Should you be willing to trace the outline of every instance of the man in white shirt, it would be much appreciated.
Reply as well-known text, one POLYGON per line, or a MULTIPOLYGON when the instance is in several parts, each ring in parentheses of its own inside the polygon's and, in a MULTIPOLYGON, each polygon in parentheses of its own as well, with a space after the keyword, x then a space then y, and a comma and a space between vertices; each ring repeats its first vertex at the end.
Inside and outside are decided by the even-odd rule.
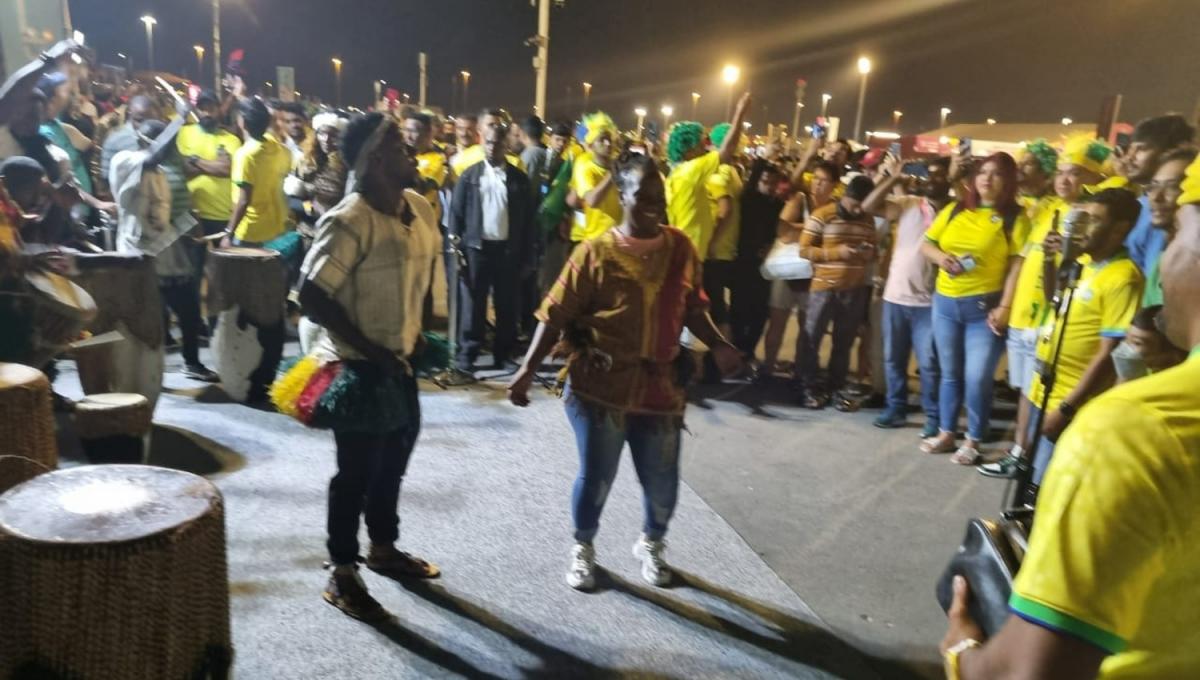
POLYGON ((485 161, 467 169, 456 184, 449 213, 449 235, 460 238, 467 257, 467 270, 459 279, 459 309, 460 329, 456 362, 459 369, 469 371, 482 350, 486 331, 486 313, 490 294, 495 311, 494 367, 498 368, 517 367, 511 360, 517 340, 518 282, 533 268, 534 205, 528 177, 506 158, 509 121, 504 117, 503 122, 484 128, 485 161))

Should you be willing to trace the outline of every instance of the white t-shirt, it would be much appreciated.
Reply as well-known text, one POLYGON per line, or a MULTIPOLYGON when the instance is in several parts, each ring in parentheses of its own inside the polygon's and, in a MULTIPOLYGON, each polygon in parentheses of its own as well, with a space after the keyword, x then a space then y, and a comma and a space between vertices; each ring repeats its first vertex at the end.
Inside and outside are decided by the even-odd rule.
POLYGON ((482 238, 486 241, 507 241, 509 234, 509 222, 506 179, 507 175, 506 165, 496 167, 486 162, 480 177, 480 192, 482 204, 482 238))

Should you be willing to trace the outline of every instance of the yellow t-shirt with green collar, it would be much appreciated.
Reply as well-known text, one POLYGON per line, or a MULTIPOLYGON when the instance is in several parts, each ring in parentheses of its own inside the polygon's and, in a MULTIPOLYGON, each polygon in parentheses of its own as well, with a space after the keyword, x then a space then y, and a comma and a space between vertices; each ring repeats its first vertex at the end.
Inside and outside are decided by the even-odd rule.
POLYGON ((941 211, 927 230, 924 237, 947 253, 960 258, 969 254, 975 259, 975 268, 954 277, 940 270, 936 282, 936 292, 946 297, 955 298, 985 295, 1003 290, 1008 269, 1009 258, 1020 253, 1014 234, 1030 231, 1023 211, 1015 220, 1011 232, 1005 233, 1003 217, 991 208, 982 207, 971 210, 964 209, 954 214, 956 203, 952 202, 941 211))
POLYGON ((1200 678, 1200 428, 1200 351, 1198 347, 1182 365, 1115 387, 1085 406, 1060 439, 1040 490, 1029 548, 1015 581, 1009 606, 1017 616, 1051 630, 1061 631, 1088 642, 1110 654, 1101 665, 1099 677, 1105 680, 1129 678, 1200 678))
POLYGON ((740 232, 740 200, 743 188, 743 180, 737 168, 723 163, 707 180, 707 190, 712 202, 712 211, 715 218, 717 214, 717 201, 723 197, 731 200, 731 212, 725 230, 709 244, 709 253, 700 253, 711 260, 732 261, 737 257, 737 245, 740 232))
POLYGON ((596 163, 593 156, 589 151, 576 158, 572 170, 571 187, 583 205, 583 222, 575 221, 570 234, 570 240, 577 243, 591 240, 600 236, 622 220, 624 215, 616 186, 611 187, 597 205, 584 204, 584 197, 595 189, 608 174, 608 170, 596 163))
MULTIPOLYGON (((199 218, 207 220, 226 221, 231 217, 233 192, 231 178, 201 174, 186 180, 191 197, 192 205, 199 218)), ((194 156, 201 160, 209 161, 216 160, 221 147, 232 158, 242 144, 241 139, 235 135, 218 127, 215 132, 210 133, 197 123, 182 126, 177 135, 176 145, 179 152, 185 159, 194 156)))
MULTIPOLYGON (((1031 229, 1025 236, 1016 235, 1016 241, 1024 244, 1021 250, 1023 262, 1013 300, 1009 324, 1010 328, 1020 330, 1041 328, 1049 316, 1050 305, 1043 291, 1043 276, 1044 258, 1042 243, 1050 232, 1056 211, 1062 220, 1070 206, 1058 196, 1045 196, 1030 206, 1028 212, 1031 229)), ((1061 262, 1061 255, 1056 255, 1056 262, 1061 262)))
MULTIPOLYGON (((1092 262, 1086 255, 1080 258, 1082 268, 1071 304, 1059 353, 1054 386, 1047 407, 1048 411, 1054 410, 1079 382, 1099 348, 1102 338, 1123 339, 1140 304, 1144 279, 1136 264, 1123 252, 1103 262, 1092 262)), ((1065 326, 1060 318, 1053 328, 1041 334, 1036 348, 1037 358, 1044 362, 1050 361, 1065 326)), ((1030 400, 1037 405, 1041 404, 1044 388, 1040 375, 1035 373, 1030 388, 1030 400)))
MULTIPOLYGON (((462 150, 453 157, 451 165, 456 177, 461 177, 468 169, 485 160, 486 156, 486 150, 482 144, 475 144, 462 150)), ((506 154, 506 160, 523 172, 528 173, 526 167, 519 157, 512 154, 506 154)))
POLYGON ((250 202, 242 219, 236 227, 233 235, 239 240, 254 243, 263 243, 279 236, 285 231, 288 213, 282 185, 292 166, 291 152, 270 135, 265 135, 262 140, 250 139, 233 155, 231 174, 231 197, 235 202, 241 187, 251 187, 250 202))

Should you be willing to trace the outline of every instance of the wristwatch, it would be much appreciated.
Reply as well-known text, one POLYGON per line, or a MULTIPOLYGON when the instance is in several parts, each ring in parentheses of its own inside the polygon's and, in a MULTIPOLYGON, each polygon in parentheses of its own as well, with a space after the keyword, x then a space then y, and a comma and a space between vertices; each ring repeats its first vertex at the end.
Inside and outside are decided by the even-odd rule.
POLYGON ((1059 403, 1058 410, 1068 419, 1073 419, 1077 412, 1076 407, 1066 400, 1064 400, 1059 403))
POLYGON ((967 650, 980 647, 981 643, 973 638, 966 638, 956 644, 948 649, 943 656, 944 670, 947 680, 961 680, 959 663, 961 654, 967 650))

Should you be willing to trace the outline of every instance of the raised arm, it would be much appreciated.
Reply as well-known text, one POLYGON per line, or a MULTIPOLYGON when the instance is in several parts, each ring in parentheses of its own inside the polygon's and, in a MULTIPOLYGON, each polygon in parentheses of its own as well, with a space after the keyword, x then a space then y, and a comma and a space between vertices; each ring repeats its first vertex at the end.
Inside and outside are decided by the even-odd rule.
POLYGON ((752 102, 751 94, 746 91, 739 100, 734 115, 729 132, 726 136, 719 150, 720 163, 725 164, 731 163, 735 157, 743 129, 743 125, 748 110, 752 102))

